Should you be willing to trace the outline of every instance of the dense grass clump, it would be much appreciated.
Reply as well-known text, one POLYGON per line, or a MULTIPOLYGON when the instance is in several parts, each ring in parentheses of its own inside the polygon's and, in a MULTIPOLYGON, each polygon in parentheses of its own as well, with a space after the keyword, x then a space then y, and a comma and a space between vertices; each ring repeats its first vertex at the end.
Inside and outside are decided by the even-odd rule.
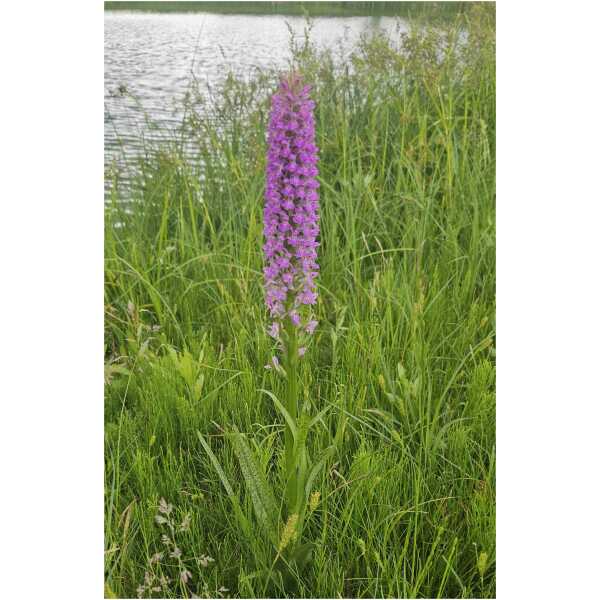
POLYGON ((302 368, 304 399, 313 414, 329 408, 307 440, 312 456, 333 445, 335 450, 316 481, 304 535, 315 546, 308 566, 284 575, 273 569, 270 546, 257 526, 235 453, 226 436, 234 426, 245 433, 273 487, 282 491, 282 420, 262 389, 281 390, 283 384, 264 366, 272 355, 262 285, 262 220, 268 100, 276 85, 277 73, 265 73, 248 84, 230 78, 207 105, 196 88, 190 90, 181 136, 141 158, 134 185, 111 180, 105 222, 106 519, 106 596, 211 597, 489 597, 495 596, 495 48, 493 6, 475 6, 450 27, 416 27, 395 43, 384 37, 363 40, 348 65, 337 66, 330 53, 317 53, 309 44, 295 48, 295 63, 314 86, 320 164, 321 226, 318 331, 302 368), (253 528, 242 532, 214 463, 201 443, 198 432, 207 440, 253 528))

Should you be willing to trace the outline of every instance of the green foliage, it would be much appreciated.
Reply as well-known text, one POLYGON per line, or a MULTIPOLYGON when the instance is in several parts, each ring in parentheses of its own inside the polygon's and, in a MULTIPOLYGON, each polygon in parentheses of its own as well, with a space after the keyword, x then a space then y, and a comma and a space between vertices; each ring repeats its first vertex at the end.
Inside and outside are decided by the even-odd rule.
POLYGON ((253 454, 244 436, 234 427, 234 433, 230 435, 234 450, 240 464, 247 490, 251 497, 256 517, 262 530, 267 533, 275 548, 277 548, 279 541, 279 515, 280 511, 270 486, 267 481, 265 474, 257 463, 253 454))
POLYGON ((174 580, 160 593, 169 598, 194 593, 202 597, 495 597, 495 55, 493 5, 474 5, 456 24, 438 27, 418 26, 401 37, 402 50, 382 37, 364 40, 349 59, 352 69, 337 68, 331 55, 304 45, 295 48, 297 62, 315 86, 318 143, 321 149, 321 221, 319 325, 312 344, 298 365, 300 385, 298 428, 311 426, 305 441, 304 498, 321 493, 306 514, 298 547, 312 560, 291 560, 284 550, 287 572, 273 563, 273 540, 257 528, 256 497, 267 522, 276 522, 278 548, 288 518, 279 507, 286 485, 282 437, 286 416, 264 389, 283 400, 286 383, 265 367, 272 355, 262 288, 262 209, 266 115, 276 73, 263 73, 247 83, 231 78, 207 100, 206 92, 192 86, 187 102, 184 147, 178 138, 146 152, 135 175, 115 171, 110 179, 105 222, 106 473, 105 574, 107 595, 132 598, 148 573, 152 583, 164 574, 174 580), (180 535, 186 574, 176 584, 177 558, 149 564, 161 545, 161 525, 154 521, 161 497, 173 504, 178 524, 189 514, 189 528, 180 535))
POLYGON ((172 0, 168 1, 143 1, 139 2, 117 1, 104 1, 104 10, 136 10, 158 12, 193 12, 197 11, 230 14, 271 14, 324 16, 381 15, 399 15, 403 16, 427 14, 429 16, 440 14, 447 17, 454 16, 457 12, 465 9, 466 2, 459 2, 449 1, 441 3, 437 2, 392 1, 362 2, 320 2, 311 1, 307 2, 273 1, 266 2, 212 1, 205 2, 199 1, 184 2, 172 0))

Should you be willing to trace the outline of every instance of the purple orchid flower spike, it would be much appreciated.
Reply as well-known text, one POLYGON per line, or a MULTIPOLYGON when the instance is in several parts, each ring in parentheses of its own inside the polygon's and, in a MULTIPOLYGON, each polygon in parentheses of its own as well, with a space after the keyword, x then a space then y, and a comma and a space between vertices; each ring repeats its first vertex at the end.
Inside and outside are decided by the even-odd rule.
POLYGON ((317 299, 316 278, 318 274, 317 254, 319 229, 319 200, 317 175, 318 149, 315 144, 314 102, 310 98, 310 86, 304 85, 299 75, 294 74, 282 79, 277 93, 273 95, 268 132, 268 147, 264 218, 264 246, 265 264, 264 271, 267 307, 273 320, 269 332, 284 346, 280 333, 294 327, 301 342, 303 336, 313 334, 317 323, 311 310, 317 299))

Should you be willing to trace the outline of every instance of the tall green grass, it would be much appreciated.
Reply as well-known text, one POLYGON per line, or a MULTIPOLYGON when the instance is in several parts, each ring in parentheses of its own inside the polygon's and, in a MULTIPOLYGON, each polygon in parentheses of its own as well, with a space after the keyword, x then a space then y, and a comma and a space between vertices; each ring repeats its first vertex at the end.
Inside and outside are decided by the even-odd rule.
POLYGON ((295 60, 315 86, 318 143, 321 149, 321 221, 319 326, 314 343, 302 363, 303 393, 314 414, 329 407, 307 441, 312 456, 333 445, 336 449, 312 487, 321 494, 305 525, 305 540, 314 543, 312 559, 304 569, 283 574, 272 568, 272 546, 258 527, 234 449, 225 436, 236 428, 245 433, 271 485, 283 495, 282 419, 261 389, 281 391, 282 383, 264 367, 272 354, 262 290, 262 210, 266 117, 276 74, 266 72, 248 84, 230 78, 213 96, 210 110, 194 88, 188 96, 184 125, 187 152, 179 138, 141 159, 134 188, 112 181, 105 217, 106 497, 105 593, 109 597, 133 597, 148 572, 147 584, 165 587, 153 597, 314 597, 495 597, 495 42, 493 5, 475 6, 451 25, 435 28, 419 26, 403 37, 400 51, 383 36, 363 41, 353 54, 351 68, 337 69, 331 56, 306 45, 295 48, 295 60), (217 464, 231 485, 225 490, 217 464))

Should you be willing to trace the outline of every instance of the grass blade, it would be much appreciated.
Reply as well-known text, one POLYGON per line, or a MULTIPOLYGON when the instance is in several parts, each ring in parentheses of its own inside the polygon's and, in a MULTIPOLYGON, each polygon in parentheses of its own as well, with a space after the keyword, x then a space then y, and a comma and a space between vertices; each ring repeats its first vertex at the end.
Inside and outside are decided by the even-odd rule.
POLYGON ((197 434, 202 445, 213 465, 222 483, 233 506, 234 512, 242 530, 247 539, 251 539, 252 535, 250 524, 248 520, 242 511, 238 498, 235 494, 232 487, 223 470, 219 462, 207 442, 198 430, 197 434))

